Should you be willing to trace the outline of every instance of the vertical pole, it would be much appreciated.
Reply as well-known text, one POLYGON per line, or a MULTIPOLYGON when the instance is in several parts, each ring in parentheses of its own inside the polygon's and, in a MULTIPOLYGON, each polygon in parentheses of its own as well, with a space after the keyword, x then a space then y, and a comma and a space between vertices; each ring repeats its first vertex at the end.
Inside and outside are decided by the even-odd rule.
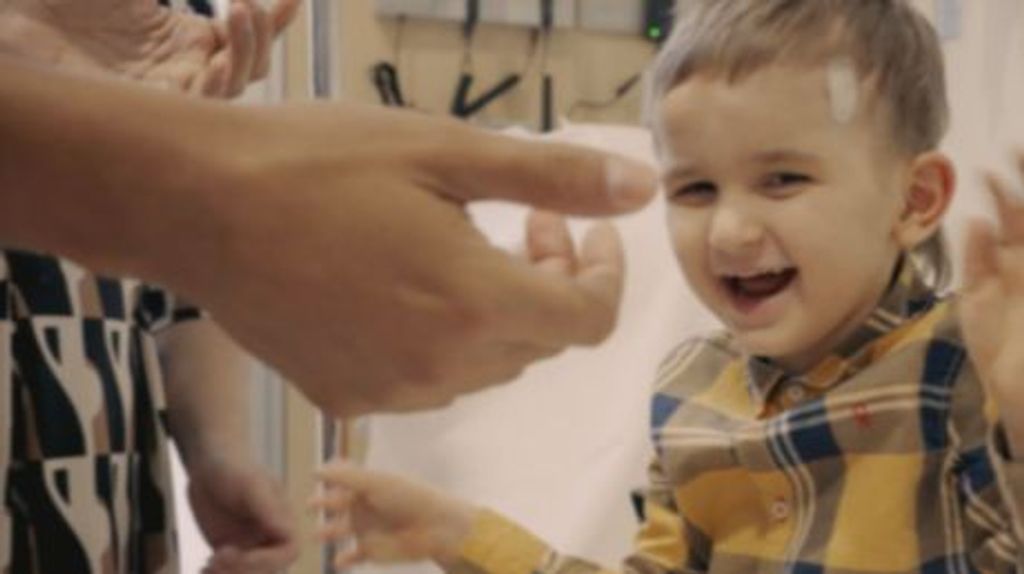
MULTIPOLYGON (((314 98, 320 100, 331 100, 335 95, 333 48, 334 12, 332 5, 336 0, 312 0, 310 8, 311 51, 311 69, 312 93, 314 98)), ((320 462, 325 462, 341 454, 344 437, 344 421, 338 420, 322 410, 320 414, 319 452, 320 462)), ((322 551, 321 570, 324 574, 332 574, 334 570, 332 560, 336 550, 336 545, 332 543, 324 546, 322 551)))

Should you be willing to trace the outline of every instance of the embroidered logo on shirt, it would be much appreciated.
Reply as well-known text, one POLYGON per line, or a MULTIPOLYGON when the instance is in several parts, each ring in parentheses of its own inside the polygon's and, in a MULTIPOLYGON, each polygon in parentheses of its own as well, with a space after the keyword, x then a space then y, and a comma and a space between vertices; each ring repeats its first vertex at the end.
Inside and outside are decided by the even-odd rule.
POLYGON ((865 429, 872 426, 872 416, 870 411, 866 404, 862 403, 858 403, 853 406, 853 416, 856 423, 859 427, 865 429))

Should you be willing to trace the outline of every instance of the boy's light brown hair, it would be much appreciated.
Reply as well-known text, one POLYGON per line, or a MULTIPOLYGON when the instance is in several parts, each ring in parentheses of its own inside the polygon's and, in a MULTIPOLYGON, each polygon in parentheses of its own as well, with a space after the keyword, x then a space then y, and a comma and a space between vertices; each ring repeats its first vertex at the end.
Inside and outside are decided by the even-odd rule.
MULTIPOLYGON (((675 28, 655 62, 651 76, 649 112, 674 88, 698 74, 708 74, 735 83, 771 64, 826 66, 841 59, 852 63, 862 86, 867 86, 871 112, 882 115, 894 153, 910 157, 937 149, 948 128, 949 112, 942 48, 933 26, 906 0, 680 0, 675 28)), ((945 287, 950 275, 950 264, 941 232, 916 249, 915 258, 935 287, 945 287)))

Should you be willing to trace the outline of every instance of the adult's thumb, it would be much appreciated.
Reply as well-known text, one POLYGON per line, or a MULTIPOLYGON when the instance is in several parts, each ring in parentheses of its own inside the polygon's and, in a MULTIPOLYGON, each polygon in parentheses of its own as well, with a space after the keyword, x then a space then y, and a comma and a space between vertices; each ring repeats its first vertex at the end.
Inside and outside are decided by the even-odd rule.
POLYGON ((466 201, 497 199, 512 201, 567 214, 591 216, 607 216, 636 210, 647 204, 656 193, 657 177, 653 168, 643 162, 589 148, 560 143, 528 141, 501 135, 472 130, 450 143, 454 146, 442 161, 433 166, 440 171, 439 192, 466 201))

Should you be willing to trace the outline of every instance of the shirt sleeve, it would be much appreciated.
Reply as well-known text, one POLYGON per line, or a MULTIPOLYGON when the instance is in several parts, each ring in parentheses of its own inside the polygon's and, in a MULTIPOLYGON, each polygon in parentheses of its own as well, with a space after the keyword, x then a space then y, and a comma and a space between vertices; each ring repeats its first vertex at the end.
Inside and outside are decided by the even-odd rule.
MULTIPOLYGON (((616 572, 581 558, 560 554, 530 532, 506 518, 492 511, 484 511, 479 515, 470 535, 462 546, 460 561, 446 569, 449 574, 609 574, 616 572)), ((692 552, 682 517, 676 508, 671 489, 665 480, 659 464, 656 460, 649 469, 650 480, 648 488, 641 493, 638 508, 642 523, 637 534, 633 553, 623 561, 620 572, 624 574, 695 574, 704 570, 693 567, 699 552, 692 552)))
POLYGON ((165 289, 143 284, 141 288, 141 292, 136 311, 136 320, 140 327, 152 334, 156 334, 176 324, 199 319, 204 317, 203 311, 183 298, 176 296, 165 289))
POLYGON ((982 573, 1013 573, 1024 571, 1024 555, 1021 542, 1024 493, 1024 463, 1011 460, 998 419, 998 410, 987 395, 974 369, 968 368, 963 379, 957 383, 960 400, 954 403, 952 433, 958 447, 951 473, 961 507, 959 511, 963 545, 973 568, 982 573))
MULTIPOLYGON (((1024 570, 1024 546, 1021 542, 1024 538, 1024 503, 1024 460, 1014 459, 1011 455, 1001 424, 995 424, 989 434, 988 456, 992 463, 993 473, 991 489, 997 490, 1001 504, 1000 515, 1005 516, 1003 526, 993 536, 993 541, 988 544, 993 548, 990 553, 994 555, 1000 550, 999 555, 1008 570, 1019 572, 1024 570)), ((993 557, 992 562, 998 563, 993 557)))

